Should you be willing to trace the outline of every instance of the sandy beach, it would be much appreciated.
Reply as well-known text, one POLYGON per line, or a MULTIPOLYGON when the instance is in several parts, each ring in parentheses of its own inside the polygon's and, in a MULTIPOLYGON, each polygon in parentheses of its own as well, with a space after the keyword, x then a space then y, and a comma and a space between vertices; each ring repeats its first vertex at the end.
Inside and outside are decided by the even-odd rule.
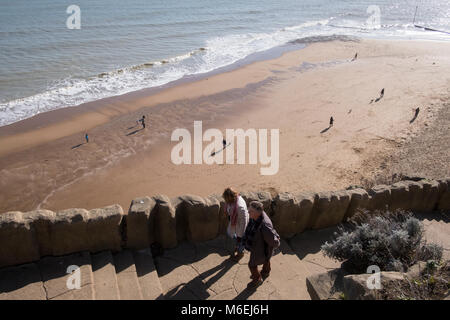
POLYGON ((146 90, 93 102, 77 107, 51 111, 11 125, 0 128, 0 212, 33 210, 37 208, 55 210, 77 207, 89 209, 117 203, 127 210, 132 199, 141 196, 195 194, 203 196, 222 192, 225 187, 232 186, 242 191, 263 190, 273 192, 319 191, 343 189, 350 185, 368 184, 390 178, 393 174, 426 175, 436 178, 450 176, 449 115, 450 79, 450 43, 426 41, 357 40, 314 43, 303 49, 289 52, 275 59, 255 62, 230 71, 155 91, 146 90), (194 122, 202 120, 204 128, 280 129, 280 166, 277 175, 260 175, 260 165, 206 165, 176 165, 171 162, 171 150, 176 143, 170 140, 171 132, 178 127, 192 131, 194 122), (147 118, 147 128, 143 131, 136 122, 144 114, 147 118), (89 133, 90 142, 83 145, 85 132, 89 133), (374 102, 384 87, 384 97, 374 102), (335 124, 328 129, 331 115, 335 124), (416 108, 421 108, 418 116, 414 119, 416 108), (357 51, 359 59, 350 61, 357 51))

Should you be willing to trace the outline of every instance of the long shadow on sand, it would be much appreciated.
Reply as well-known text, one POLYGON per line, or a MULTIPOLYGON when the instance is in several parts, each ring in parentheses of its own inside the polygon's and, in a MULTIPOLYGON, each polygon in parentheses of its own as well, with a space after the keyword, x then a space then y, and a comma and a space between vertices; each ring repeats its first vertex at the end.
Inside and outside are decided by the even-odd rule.
POLYGON ((143 128, 139 129, 138 129, 127 134, 126 135, 126 136, 130 136, 135 134, 145 129, 143 128))
POLYGON ((72 150, 80 147, 85 144, 87 143, 81 143, 77 145, 71 147, 72 150))
POLYGON ((328 131, 332 126, 330 126, 326 128, 321 131, 320 134, 322 134, 328 131))
POLYGON ((210 156, 212 157, 216 155, 224 150, 226 150, 224 149, 232 144, 230 143, 228 144, 221 149, 217 151, 212 152, 210 156))

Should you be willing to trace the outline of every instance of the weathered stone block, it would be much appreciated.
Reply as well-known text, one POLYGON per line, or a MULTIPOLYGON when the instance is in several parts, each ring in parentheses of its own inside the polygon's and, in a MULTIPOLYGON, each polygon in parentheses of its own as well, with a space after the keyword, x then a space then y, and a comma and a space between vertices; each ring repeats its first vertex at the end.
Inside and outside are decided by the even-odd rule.
POLYGON ((172 204, 169 197, 162 195, 160 195, 153 198, 156 203, 157 211, 156 209, 154 220, 153 238, 157 242, 164 248, 174 248, 177 244, 176 222, 175 209, 172 204))
POLYGON ((384 211, 389 208, 391 197, 390 186, 382 185, 378 185, 371 188, 368 192, 369 196, 369 200, 368 209, 372 211, 374 211, 379 210, 384 211))
POLYGON ((440 195, 437 207, 438 210, 450 210, 450 178, 446 178, 439 181, 440 187, 440 195))
POLYGON ((177 240, 178 244, 187 239, 188 228, 187 224, 188 224, 186 215, 185 204, 181 197, 174 197, 176 198, 171 198, 171 203, 175 210, 176 228, 177 240))
POLYGON ((126 247, 132 249, 141 249, 148 248, 154 241, 152 230, 153 230, 153 215, 156 203, 155 200, 149 197, 142 197, 133 200, 130 206, 129 212, 126 216, 126 247))
POLYGON ((54 222, 51 226, 51 241, 53 249, 53 255, 56 256, 68 254, 88 250, 90 244, 87 226, 88 222, 88 211, 84 209, 79 209, 75 208, 60 211, 56 213, 54 222))
MULTIPOLYGON (((367 282, 373 274, 355 274, 353 275, 348 275, 344 276, 343 281, 343 292, 346 300, 374 300, 379 299, 378 290, 368 289, 367 282)), ((397 272, 380 272, 381 287, 388 284, 393 282, 396 283, 403 281, 404 277, 404 274, 397 272)))
POLYGON ((339 295, 339 292, 342 292, 343 288, 343 277, 348 274, 341 268, 337 269, 331 270, 325 273, 319 273, 311 275, 306 278, 307 289, 310 296, 312 300, 324 300, 337 299, 336 295, 339 295))
POLYGON ((188 241, 197 242, 212 240, 218 236, 219 228, 219 217, 220 203, 216 198, 212 197, 204 198, 191 195, 187 195, 179 197, 182 203, 180 209, 184 211, 184 216, 187 223, 186 237, 188 241))
POLYGON ((350 203, 346 213, 345 212, 344 220, 350 219, 352 217, 358 212, 367 209, 367 208, 369 204, 369 196, 366 190, 359 188, 355 189, 352 189, 347 191, 350 197, 350 203))
POLYGON ((422 180, 418 182, 418 183, 422 185, 423 193, 422 200, 420 205, 418 209, 420 211, 426 212, 430 212, 432 211, 437 207, 439 199, 439 183, 436 181, 426 179, 428 180, 422 180))
POLYGON ((51 236, 51 227, 55 220, 56 215, 54 212, 47 210, 38 210, 34 211, 23 213, 23 218, 28 221, 31 227, 34 231, 37 244, 39 249, 40 257, 49 256, 53 254, 53 246, 51 236))
POLYGON ((0 214, 0 267, 9 266, 31 262, 38 260, 40 257, 39 250, 34 233, 28 221, 23 219, 21 212, 9 212, 0 214))
POLYGON ((411 210, 419 210, 422 205, 423 193, 423 185, 415 181, 411 181, 407 180, 409 181, 402 181, 408 188, 409 200, 409 204, 408 208, 411 210))
POLYGON ((336 192, 325 192, 316 194, 314 204, 310 225, 310 228, 315 229, 320 229, 325 228, 339 224, 343 221, 350 203, 350 194, 346 191, 340 191, 336 192))
POLYGON ((260 191, 262 192, 242 192, 241 195, 242 197, 246 202, 248 208, 250 204, 253 201, 258 201, 262 203, 264 207, 264 210, 269 217, 273 216, 272 215, 272 197, 270 193, 265 191, 260 191))
POLYGON ((300 193, 296 194, 286 193, 279 193, 273 202, 273 207, 272 220, 274 227, 281 236, 289 238, 304 231, 308 226, 311 217, 314 201, 314 195, 307 193, 300 193))
POLYGON ((402 210, 408 210, 412 208, 411 194, 409 190, 408 184, 404 182, 398 182, 391 185, 391 199, 389 208, 391 211, 402 210))
POLYGON ((89 248, 90 252, 97 252, 105 250, 120 251, 122 242, 122 236, 121 223, 124 215, 122 207, 118 204, 98 209, 93 209, 89 211, 87 229, 89 237, 89 248))
POLYGON ((220 203, 219 216, 219 234, 226 234, 228 225, 229 222, 227 213, 225 211, 225 201, 221 195, 218 195, 214 194, 209 197, 211 197, 215 199, 220 203))

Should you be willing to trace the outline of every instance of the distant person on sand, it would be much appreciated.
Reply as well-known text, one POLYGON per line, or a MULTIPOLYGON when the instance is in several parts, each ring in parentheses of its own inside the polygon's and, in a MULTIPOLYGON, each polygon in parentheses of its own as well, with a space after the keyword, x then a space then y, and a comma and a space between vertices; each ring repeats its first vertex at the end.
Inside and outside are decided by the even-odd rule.
POLYGON ((141 123, 144 130, 145 128, 145 115, 143 115, 141 119, 139 120, 141 123))
POLYGON ((330 118, 329 126, 332 127, 334 122, 334 120, 332 116, 330 118))
POLYGON ((87 143, 89 143, 89 137, 87 132, 85 135, 86 144, 87 143))
POLYGON ((418 108, 415 109, 415 113, 414 117, 410 120, 410 123, 413 123, 417 118, 419 114, 420 110, 419 106, 418 108))
POLYGON ((235 247, 232 254, 231 254, 230 258, 237 262, 243 257, 244 253, 244 246, 242 242, 242 238, 244 235, 249 219, 246 202, 234 189, 230 188, 226 188, 223 193, 223 197, 225 201, 225 214, 227 214, 229 222, 227 229, 228 236, 236 240, 235 247))
POLYGON ((357 58, 357 52, 354 57, 351 61, 355 61, 357 58))
POLYGON ((420 111, 420 108, 418 108, 420 107, 416 108, 415 113, 415 117, 414 115, 415 119, 418 115, 420 111))
POLYGON ((384 96, 384 88, 383 88, 380 93, 380 98, 379 96, 376 100, 375 98, 375 102, 377 102, 381 100, 384 96))
POLYGON ((226 141, 227 140, 223 139, 223 149, 227 148, 226 147, 226 141))
POLYGON ((248 266, 251 273, 252 282, 248 283, 248 288, 255 288, 261 284, 270 274, 271 269, 270 260, 273 254, 273 250, 280 246, 280 237, 273 227, 273 225, 270 219, 263 209, 263 204, 257 201, 253 201, 250 203, 249 210, 250 220, 246 229, 243 241, 246 249, 251 252, 248 266), (258 270, 258 265, 263 265, 261 273, 258 270))

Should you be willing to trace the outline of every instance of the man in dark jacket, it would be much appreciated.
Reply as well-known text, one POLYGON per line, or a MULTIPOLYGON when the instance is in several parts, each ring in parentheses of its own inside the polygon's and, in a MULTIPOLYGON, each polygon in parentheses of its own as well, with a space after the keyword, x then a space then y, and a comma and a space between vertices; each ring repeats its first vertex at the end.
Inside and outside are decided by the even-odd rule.
POLYGON ((280 243, 280 237, 274 229, 271 221, 263 209, 263 204, 257 201, 250 202, 249 210, 250 220, 246 229, 243 241, 244 241, 245 248, 251 252, 248 265, 251 273, 251 277, 252 281, 248 284, 248 288, 255 288, 261 284, 269 275, 271 270, 270 264, 270 260, 273 254, 273 250, 279 247, 280 243), (263 266, 261 273, 258 270, 258 265, 262 264, 263 266))

